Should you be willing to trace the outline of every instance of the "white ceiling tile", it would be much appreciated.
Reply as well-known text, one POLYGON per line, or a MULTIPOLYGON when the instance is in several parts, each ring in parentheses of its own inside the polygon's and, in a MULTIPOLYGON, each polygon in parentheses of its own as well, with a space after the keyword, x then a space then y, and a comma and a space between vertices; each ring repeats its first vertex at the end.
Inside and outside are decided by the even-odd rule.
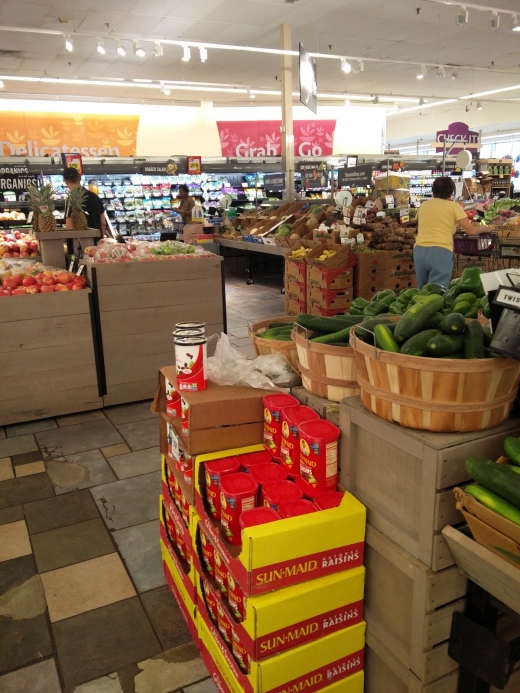
POLYGON ((150 29, 148 33, 160 37, 175 39, 181 37, 186 30, 195 25, 195 20, 186 20, 177 18, 167 17, 157 22, 155 26, 150 29))

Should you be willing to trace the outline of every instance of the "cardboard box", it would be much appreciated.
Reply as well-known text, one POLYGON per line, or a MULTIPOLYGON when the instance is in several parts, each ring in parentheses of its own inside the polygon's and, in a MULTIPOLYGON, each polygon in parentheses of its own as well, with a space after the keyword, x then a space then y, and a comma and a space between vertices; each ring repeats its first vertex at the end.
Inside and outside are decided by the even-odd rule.
POLYGON ((196 604, 186 590, 183 581, 173 560, 167 548, 161 540, 161 552, 165 577, 168 585, 177 603, 189 630, 197 646, 199 646, 199 633, 196 604))
POLYGON ((397 292, 409 288, 417 288, 417 279, 415 271, 406 274, 402 273, 385 273, 384 288, 389 288, 397 292))
POLYGON ((354 297, 354 291, 352 287, 335 290, 329 290, 313 286, 308 286, 307 291, 307 303, 328 310, 347 309, 354 297))
POLYGON ((406 272, 407 270, 411 271, 414 269, 413 254, 413 250, 404 250, 402 251, 382 251, 386 254, 385 263, 386 261, 385 269, 389 270, 390 269, 397 271, 406 272))
POLYGON ((195 604, 196 600, 196 587, 195 582, 196 578, 196 574, 193 557, 194 553, 192 544, 187 544, 187 548, 190 550, 187 561, 183 560, 179 555, 176 547, 174 547, 169 538, 166 529, 166 524, 165 508, 161 498, 159 499, 160 505, 160 536, 161 546, 163 550, 163 561, 164 559, 164 551, 170 559, 170 564, 174 564, 175 574, 178 583, 182 583, 184 592, 189 596, 191 603, 195 604))
POLYGON ((375 190, 378 191, 382 190, 386 191, 387 189, 391 190, 401 188, 410 189, 410 174, 400 174, 389 172, 388 175, 385 173, 375 177, 374 181, 375 183, 375 190))
POLYGON ((307 314, 325 317, 334 317, 338 315, 346 315, 348 312, 350 307, 350 303, 341 308, 326 308, 321 305, 311 302, 307 302, 307 314))
POLYGON ((305 283, 295 282, 290 280, 286 280, 285 285, 285 293, 286 297, 292 298, 301 303, 305 305, 307 298, 307 292, 305 283))
POLYGON ((387 256, 385 251, 378 251, 374 250, 370 252, 354 252, 356 260, 356 264, 354 268, 354 272, 355 282, 369 274, 373 274, 379 271, 386 269, 386 262, 387 256))
MULTIPOLYGON (((242 646, 252 660, 258 661, 318 639, 337 631, 346 629, 363 621, 363 598, 365 569, 360 567, 351 570, 247 599, 246 619, 240 623, 236 622, 229 607, 227 599, 219 595, 222 609, 227 613, 242 646)), ((198 603, 204 602, 204 593, 200 577, 196 575, 198 603)), ((210 582, 218 594, 218 585, 206 575, 205 578, 210 582)))
POLYGON ((285 302, 285 313, 290 316, 295 316, 303 313, 307 313, 307 304, 306 300, 300 300, 290 296, 286 295, 285 302))
POLYGON ((151 410, 159 412, 160 448, 162 454, 167 456, 167 422, 172 423, 185 451, 191 456, 229 447, 260 443, 263 438, 263 396, 273 392, 247 387, 219 386, 210 382, 208 388, 201 392, 186 392, 181 395, 189 406, 189 436, 182 435, 180 419, 174 419, 165 413, 165 377, 174 385, 176 381, 176 370, 173 365, 159 369, 159 386, 151 410))
POLYGON ((220 531, 220 523, 213 521, 206 508, 204 462, 263 449, 262 445, 197 456, 195 461, 194 482, 196 511, 205 532, 221 555, 228 568, 247 596, 255 595, 308 581, 362 565, 365 527, 365 509, 351 494, 346 493, 341 505, 337 508, 294 518, 285 519, 276 523, 249 528, 242 533, 243 543, 241 547, 233 546, 225 541, 220 531))
POLYGON ((308 241, 304 241, 302 240, 294 245, 290 253, 285 256, 285 275, 286 279, 296 282, 305 283, 307 274, 307 261, 309 257, 321 254, 322 244, 318 244, 308 241), (305 257, 297 258, 293 256, 294 251, 303 247, 311 250, 305 257))
POLYGON ((349 269, 324 267, 314 263, 307 266, 307 285, 323 289, 334 290, 338 290, 353 286, 354 281, 354 276, 355 268, 349 269))
POLYGON ((363 673, 365 624, 361 623, 339 632, 327 636, 319 640, 282 653, 259 662, 252 661, 249 674, 243 673, 221 636, 216 626, 210 620, 204 605, 203 603, 198 613, 199 623, 199 635, 203 648, 220 674, 231 693, 285 693, 303 691, 310 693, 317 691, 340 693, 363 693, 364 680, 363 673))
POLYGON ((385 186, 384 188, 379 190, 379 195, 382 200, 385 200, 387 194, 393 196, 396 206, 409 205, 410 201, 410 190, 405 188, 389 189, 387 193, 385 186))

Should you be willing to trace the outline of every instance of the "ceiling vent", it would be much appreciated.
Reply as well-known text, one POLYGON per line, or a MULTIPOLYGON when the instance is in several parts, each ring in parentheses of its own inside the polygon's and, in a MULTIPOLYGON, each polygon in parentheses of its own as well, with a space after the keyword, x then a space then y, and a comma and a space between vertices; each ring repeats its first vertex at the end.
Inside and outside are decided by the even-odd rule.
POLYGON ((4 56, 18 58, 22 56, 22 51, 10 50, 0 49, 0 56, 4 56))

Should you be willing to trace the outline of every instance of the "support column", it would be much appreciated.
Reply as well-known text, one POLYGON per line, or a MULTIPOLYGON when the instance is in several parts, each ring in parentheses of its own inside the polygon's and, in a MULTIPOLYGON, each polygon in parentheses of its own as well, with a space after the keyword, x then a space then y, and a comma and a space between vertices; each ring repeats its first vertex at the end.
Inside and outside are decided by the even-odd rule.
MULTIPOLYGON (((292 56, 288 55, 281 55, 282 93, 282 168, 285 173, 287 199, 291 201, 295 198, 294 189, 294 134, 293 130, 292 69, 292 56)), ((292 27, 288 24, 284 24, 280 26, 281 50, 292 50, 292 27)))

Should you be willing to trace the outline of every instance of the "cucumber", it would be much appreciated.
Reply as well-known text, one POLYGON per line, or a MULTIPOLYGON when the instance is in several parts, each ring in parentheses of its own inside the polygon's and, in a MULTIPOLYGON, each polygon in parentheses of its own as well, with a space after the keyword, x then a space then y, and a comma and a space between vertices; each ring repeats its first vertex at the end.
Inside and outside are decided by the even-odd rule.
POLYGON ((426 348, 429 355, 433 357, 440 358, 445 356, 449 356, 453 354, 460 353, 464 348, 464 337, 461 335, 446 336, 448 335, 440 335, 435 337, 429 341, 426 348))
POLYGON ((326 317, 322 317, 306 314, 301 314, 296 317, 296 323, 309 330, 323 334, 330 334, 352 326, 361 322, 364 316, 345 316, 330 318, 326 317))
POLYGON ((355 333, 356 337, 369 344, 374 344, 374 329, 376 325, 381 324, 390 324, 393 322, 387 318, 381 317, 377 318, 372 318, 369 320, 363 321, 361 325, 357 327, 355 333))
POLYGON ((513 437, 507 437, 504 442, 504 452, 506 456, 510 459, 512 463, 520 467, 520 439, 513 437))
POLYGON ((328 344, 332 344, 335 342, 341 342, 348 341, 350 334, 351 327, 347 327, 347 328, 334 333, 323 335, 312 339, 313 343, 328 344))
POLYGON ((464 350, 466 359, 478 359, 485 358, 484 345, 484 336, 482 327, 477 320, 471 320, 466 326, 464 336, 464 350))
POLYGON ((349 342, 334 342, 332 346, 336 347, 350 347, 350 346, 349 342))
POLYGON ((423 327, 433 315, 441 310, 443 306, 443 298, 435 293, 427 296, 419 303, 415 304, 405 312, 398 322, 394 335, 397 343, 403 343, 415 334, 422 331, 423 327))
POLYGON ((275 337, 279 332, 281 330, 275 329, 269 329, 264 332, 260 334, 255 335, 263 339, 271 339, 275 337))
POLYGON ((290 327, 291 329, 295 323, 291 323, 279 322, 277 323, 271 323, 268 327, 268 329, 286 328, 290 327))
POLYGON ((464 316, 459 313, 450 313, 444 317, 442 321, 439 325, 439 329, 446 335, 463 335, 465 330, 466 325, 464 316))
POLYGON ((439 311, 432 316, 424 326, 424 329, 440 329, 440 324, 442 321, 444 317, 439 311))
POLYGON ((460 352, 458 353, 449 355, 441 357, 441 358, 446 359, 464 359, 465 357, 464 352, 460 352))
POLYGON ((429 294, 417 294, 413 296, 411 300, 411 303, 414 304, 420 303, 427 298, 429 294))
POLYGON ((488 348, 490 347, 493 336, 489 327, 484 325, 482 326, 484 338, 484 346, 488 348))
POLYGON ((375 326, 374 330, 376 345, 381 349, 396 353, 400 353, 400 349, 393 336, 392 333, 386 325, 382 324, 379 324, 375 326))
POLYGON ((516 507, 520 507, 520 475, 511 469, 509 465, 499 465, 494 462, 483 457, 469 457, 465 463, 465 468, 469 475, 479 484, 488 490, 496 494, 516 507))
POLYGON ((429 341, 434 338, 441 335, 441 331, 434 329, 430 329, 419 332, 418 334, 414 335, 403 344, 401 348, 401 354, 405 354, 413 356, 423 356, 426 352, 426 347, 429 341))
POLYGON ((291 341, 292 337, 288 334, 280 333, 276 333, 278 334, 268 336, 262 335, 259 337, 275 341, 291 341))
POLYGON ((465 492, 473 497, 483 505, 497 514, 513 522, 520 526, 520 510, 513 505, 494 493, 479 485, 472 484, 464 488, 465 492))

